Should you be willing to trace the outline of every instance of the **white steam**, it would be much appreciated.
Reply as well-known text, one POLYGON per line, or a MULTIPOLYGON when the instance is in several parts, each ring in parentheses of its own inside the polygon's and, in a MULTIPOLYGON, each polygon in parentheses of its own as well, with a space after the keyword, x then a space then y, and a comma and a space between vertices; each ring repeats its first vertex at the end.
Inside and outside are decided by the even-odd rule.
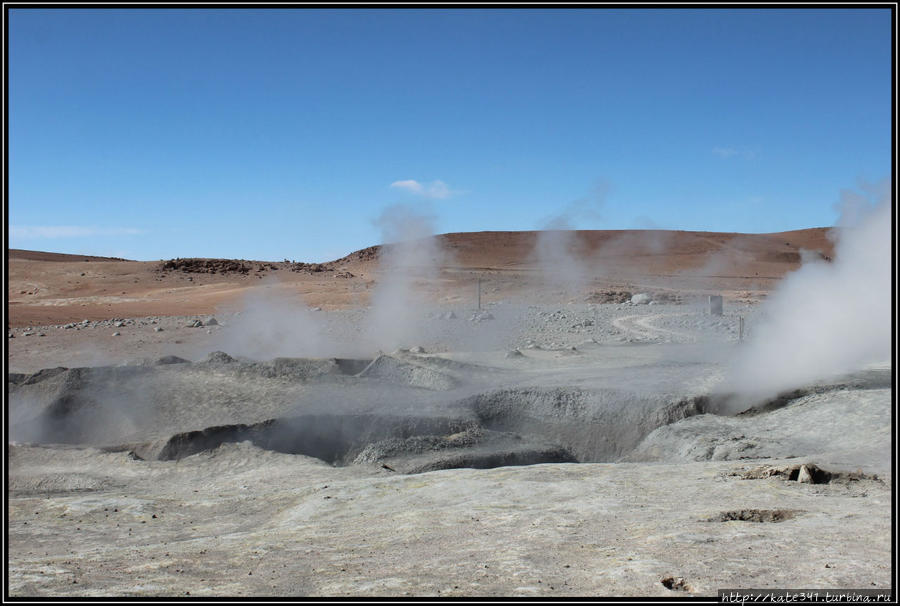
POLYGON ((434 216, 410 205, 398 204, 386 208, 375 222, 382 232, 383 245, 379 255, 379 279, 371 298, 371 309, 366 320, 365 339, 373 348, 389 351, 410 343, 423 335, 424 309, 430 304, 419 286, 437 278, 441 265, 446 262, 446 253, 434 236, 434 216))
POLYGON ((338 344, 329 339, 314 312, 307 307, 298 294, 280 288, 275 283, 253 291, 245 297, 240 315, 231 320, 225 331, 219 332, 211 343, 215 348, 235 356, 266 360, 276 357, 308 357, 333 356, 340 353, 338 344))
POLYGON ((533 253, 533 260, 537 262, 542 281, 546 286, 562 291, 566 296, 579 294, 590 281, 592 270, 583 242, 579 241, 578 233, 573 226, 582 219, 598 222, 610 187, 604 182, 598 181, 593 187, 589 195, 578 199, 567 205, 561 212, 546 219, 538 232, 533 253))
POLYGON ((410 347, 428 338, 429 329, 427 308, 431 305, 424 287, 435 282, 447 255, 434 235, 434 216, 408 205, 398 204, 385 209, 375 222, 382 232, 383 244, 379 254, 378 277, 366 315, 351 334, 334 330, 325 313, 312 310, 303 301, 302 294, 276 281, 255 290, 245 297, 240 315, 229 321, 227 328, 213 339, 213 346, 232 355, 260 360, 282 357, 338 357, 374 355, 377 350, 392 351, 402 346, 410 347))
POLYGON ((891 360, 892 317, 891 312, 891 211, 889 188, 883 188, 879 196, 869 189, 864 197, 852 192, 842 192, 841 220, 833 232, 837 239, 834 263, 817 260, 807 262, 797 271, 788 275, 765 305, 763 322, 754 329, 753 338, 744 345, 726 374, 725 388, 739 394, 738 406, 773 397, 782 391, 857 370, 867 365, 891 360))

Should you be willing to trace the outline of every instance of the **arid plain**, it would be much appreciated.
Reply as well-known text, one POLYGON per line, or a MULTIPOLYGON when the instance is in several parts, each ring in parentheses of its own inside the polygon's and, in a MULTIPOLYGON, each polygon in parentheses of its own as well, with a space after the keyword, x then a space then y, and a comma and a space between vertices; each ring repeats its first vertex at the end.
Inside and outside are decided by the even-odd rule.
POLYGON ((889 588, 891 584, 891 360, 749 396, 732 387, 733 364, 768 319, 767 303, 787 276, 807 263, 826 268, 840 259, 827 229, 761 235, 655 231, 495 232, 441 235, 417 246, 369 247, 327 264, 299 260, 177 259, 143 262, 10 250, 8 261, 8 593, 13 596, 666 596, 713 595, 721 588, 889 588), (723 296, 723 314, 710 314, 709 295, 723 296))

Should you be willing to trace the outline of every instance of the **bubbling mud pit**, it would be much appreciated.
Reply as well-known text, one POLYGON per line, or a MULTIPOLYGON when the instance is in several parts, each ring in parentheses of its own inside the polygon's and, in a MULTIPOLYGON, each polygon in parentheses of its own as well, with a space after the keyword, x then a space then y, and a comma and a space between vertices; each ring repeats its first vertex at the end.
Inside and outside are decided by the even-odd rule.
MULTIPOLYGON (((196 363, 171 355, 143 365, 46 369, 30 375, 9 374, 11 438, 16 442, 92 446, 108 451, 127 451, 140 460, 177 460, 219 448, 223 444, 247 441, 264 450, 314 457, 334 466, 370 466, 406 474, 457 468, 489 468, 547 463, 601 463, 660 459, 651 446, 664 427, 696 415, 714 416, 727 408, 728 396, 708 391, 720 371, 709 349, 683 346, 588 347, 579 352, 532 352, 514 357, 416 354, 403 350, 369 359, 325 359, 279 358, 264 362, 236 359, 219 351, 196 363)), ((773 412, 813 393, 890 387, 890 371, 881 369, 794 391, 745 409, 743 416, 773 412)), ((751 440, 741 444, 747 455, 757 446, 751 440)), ((705 458, 728 457, 712 448, 705 458)))

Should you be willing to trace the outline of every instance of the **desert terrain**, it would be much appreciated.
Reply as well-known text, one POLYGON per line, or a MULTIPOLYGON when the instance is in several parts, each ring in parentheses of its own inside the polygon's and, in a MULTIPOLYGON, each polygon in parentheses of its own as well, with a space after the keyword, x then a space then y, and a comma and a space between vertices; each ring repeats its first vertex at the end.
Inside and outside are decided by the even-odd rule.
POLYGON ((892 359, 750 397, 730 387, 733 364, 769 321, 767 303, 783 281, 806 262, 825 268, 839 260, 827 228, 767 234, 650 231, 500 232, 444 234, 412 247, 400 244, 366 248, 325 264, 294 260, 172 259, 146 262, 9 249, 7 262, 8 596, 592 596, 709 597, 726 588, 890 589, 892 582, 892 359), (709 295, 723 296, 722 314, 711 313, 709 295))

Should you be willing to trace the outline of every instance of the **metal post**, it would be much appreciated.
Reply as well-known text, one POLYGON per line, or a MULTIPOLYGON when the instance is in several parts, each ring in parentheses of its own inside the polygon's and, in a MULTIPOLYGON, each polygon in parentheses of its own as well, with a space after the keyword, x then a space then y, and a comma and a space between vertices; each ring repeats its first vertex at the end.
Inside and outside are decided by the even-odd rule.
POLYGON ((743 316, 739 316, 739 341, 743 341, 744 325, 744 320, 743 316))

